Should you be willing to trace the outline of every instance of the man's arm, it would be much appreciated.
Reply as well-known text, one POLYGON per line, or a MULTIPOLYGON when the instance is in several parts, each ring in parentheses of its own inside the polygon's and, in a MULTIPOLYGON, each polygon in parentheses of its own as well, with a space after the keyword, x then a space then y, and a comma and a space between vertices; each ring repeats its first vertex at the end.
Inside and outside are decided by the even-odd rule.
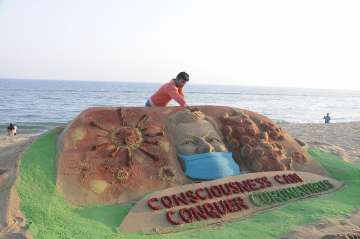
POLYGON ((184 95, 183 94, 181 89, 181 91, 179 90, 175 87, 169 87, 168 92, 169 96, 173 99, 181 105, 179 106, 187 106, 184 95))

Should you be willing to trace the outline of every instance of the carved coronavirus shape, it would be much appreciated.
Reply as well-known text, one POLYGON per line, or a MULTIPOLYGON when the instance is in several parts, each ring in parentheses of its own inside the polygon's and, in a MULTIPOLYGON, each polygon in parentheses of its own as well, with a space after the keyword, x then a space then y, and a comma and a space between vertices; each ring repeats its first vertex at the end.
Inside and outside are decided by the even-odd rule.
POLYGON ((112 143, 118 147, 123 148, 131 147, 131 148, 135 149, 139 147, 143 141, 143 138, 141 132, 138 128, 125 127, 121 127, 114 130, 110 133, 109 137, 112 143))
MULTIPOLYGON (((140 152, 147 157, 155 161, 160 160, 160 155, 159 146, 160 137, 164 136, 163 130, 154 131, 149 122, 149 116, 145 114, 140 117, 134 126, 129 124, 126 119, 126 114, 122 109, 117 110, 119 125, 120 126, 109 129, 96 122, 91 121, 89 125, 95 128, 101 133, 97 135, 101 140, 102 143, 96 143, 92 148, 96 153, 101 154, 107 149, 110 149, 108 157, 113 160, 118 160, 119 163, 111 166, 112 169, 116 168, 115 177, 119 179, 122 183, 132 174, 128 172, 134 164, 136 160, 133 160, 134 152, 140 152), (150 127, 153 130, 149 130, 150 127)), ((108 159, 104 164, 105 169, 110 167, 108 159)))

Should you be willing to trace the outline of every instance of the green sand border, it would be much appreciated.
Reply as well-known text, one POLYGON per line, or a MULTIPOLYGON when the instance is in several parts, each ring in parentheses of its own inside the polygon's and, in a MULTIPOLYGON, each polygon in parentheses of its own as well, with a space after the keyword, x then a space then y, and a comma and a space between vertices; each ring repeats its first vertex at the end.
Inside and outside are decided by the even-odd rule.
POLYGON ((285 235, 296 227, 311 223, 324 218, 332 218, 344 216, 360 208, 360 167, 343 161, 338 157, 318 149, 310 149, 309 153, 322 164, 332 178, 345 182, 345 186, 335 193, 292 203, 286 206, 255 215, 245 220, 225 223, 220 227, 195 230, 162 235, 146 235, 138 233, 124 233, 118 230, 118 226, 131 208, 132 204, 107 206, 91 206, 83 208, 72 208, 55 189, 56 161, 56 143, 58 132, 52 131, 41 136, 22 154, 20 166, 20 175, 17 181, 17 189, 20 199, 20 208, 27 218, 27 225, 34 238, 41 239, 88 238, 122 238, 126 239, 135 238, 233 238, 277 238, 285 235))

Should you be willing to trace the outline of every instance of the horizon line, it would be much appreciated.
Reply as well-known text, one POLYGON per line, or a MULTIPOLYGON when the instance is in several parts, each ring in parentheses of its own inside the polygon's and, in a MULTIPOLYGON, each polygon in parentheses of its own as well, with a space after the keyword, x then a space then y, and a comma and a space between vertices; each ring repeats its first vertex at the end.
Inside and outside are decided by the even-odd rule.
MULTIPOLYGON (((270 88, 274 88, 295 89, 316 90, 322 90, 339 91, 343 91, 360 92, 360 89, 349 89, 343 88, 339 89, 329 88, 324 88, 304 87, 300 87, 280 86, 258 85, 235 84, 231 84, 203 83, 199 83, 195 82, 197 83, 190 83, 193 85, 201 85, 222 86, 236 86, 249 87, 270 88)), ((38 81, 65 81, 69 82, 73 81, 78 82, 89 82, 110 83, 135 83, 156 84, 160 84, 165 83, 165 81, 159 82, 151 82, 133 81, 111 80, 104 80, 76 79, 78 80, 70 79, 54 79, 56 78, 51 79, 37 78, 38 79, 32 78, 11 78, 13 77, 8 78, 0 77, 0 81, 3 80, 21 80, 25 81, 29 80, 38 81)))

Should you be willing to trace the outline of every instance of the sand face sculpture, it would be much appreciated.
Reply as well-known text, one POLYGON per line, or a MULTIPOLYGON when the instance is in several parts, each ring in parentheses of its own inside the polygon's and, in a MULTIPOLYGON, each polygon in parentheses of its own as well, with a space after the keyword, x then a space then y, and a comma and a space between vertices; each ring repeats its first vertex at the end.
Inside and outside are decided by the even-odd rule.
POLYGON ((173 141, 176 147, 177 153, 184 155, 190 155, 202 153, 213 152, 224 152, 228 151, 222 137, 219 132, 215 123, 206 118, 204 114, 200 111, 195 111, 185 110, 177 112, 172 115, 170 115, 167 121, 167 128, 169 133, 173 135, 173 141))
POLYGON ((235 108, 216 106, 200 106, 195 108, 187 109, 180 107, 156 107, 152 108, 134 107, 110 108, 90 108, 79 115, 63 132, 58 141, 58 167, 57 188, 64 193, 67 200, 76 205, 85 205, 91 203, 109 204, 136 201, 151 192, 175 186, 193 183, 194 181, 209 180, 251 172, 286 170, 298 170, 325 175, 325 171, 309 157, 299 144, 267 118, 256 113, 235 108))
POLYGON ((213 120, 207 117, 200 110, 184 110, 172 114, 167 121, 167 128, 168 134, 172 136, 172 140, 175 144, 177 155, 180 161, 186 176, 194 180, 211 180, 240 174, 240 169, 233 159, 231 152, 229 153, 216 124, 213 120))

